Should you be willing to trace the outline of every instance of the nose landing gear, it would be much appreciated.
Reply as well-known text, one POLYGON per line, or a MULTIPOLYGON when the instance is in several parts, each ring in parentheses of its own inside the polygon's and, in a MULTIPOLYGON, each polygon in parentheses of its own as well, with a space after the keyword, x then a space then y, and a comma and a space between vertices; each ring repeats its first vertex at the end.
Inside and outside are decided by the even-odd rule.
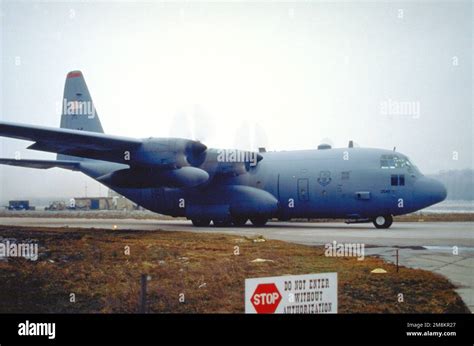
POLYGON ((390 215, 381 215, 374 218, 373 221, 374 226, 379 229, 386 229, 390 227, 392 225, 393 221, 393 217, 390 215))

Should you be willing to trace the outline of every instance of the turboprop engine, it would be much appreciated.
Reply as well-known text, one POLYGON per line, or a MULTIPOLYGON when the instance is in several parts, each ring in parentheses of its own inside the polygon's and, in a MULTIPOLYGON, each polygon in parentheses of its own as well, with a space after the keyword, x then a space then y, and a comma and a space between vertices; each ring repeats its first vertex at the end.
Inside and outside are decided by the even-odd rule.
POLYGON ((209 178, 209 174, 204 170, 194 166, 202 163, 206 156, 207 147, 203 144, 199 142, 185 139, 175 138, 151 138, 144 141, 139 147, 124 153, 124 163, 128 163, 130 168, 116 171, 109 173, 97 178, 102 183, 122 188, 140 188, 173 187, 179 188, 188 187, 193 187, 205 183, 209 178))

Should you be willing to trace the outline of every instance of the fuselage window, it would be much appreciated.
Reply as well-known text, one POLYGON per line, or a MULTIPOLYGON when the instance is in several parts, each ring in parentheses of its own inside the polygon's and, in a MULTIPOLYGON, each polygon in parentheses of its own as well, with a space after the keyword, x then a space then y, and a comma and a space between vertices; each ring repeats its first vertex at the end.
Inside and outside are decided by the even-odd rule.
POLYGON ((399 184, 400 186, 404 186, 405 184, 405 176, 403 175, 399 175, 399 184))
POLYGON ((402 175, 391 175, 391 186, 404 186, 405 184, 405 177, 402 173, 402 175))
POLYGON ((348 180, 350 177, 350 172, 348 171, 344 171, 342 172, 341 173, 341 180, 348 180))
POLYGON ((398 186, 398 176, 396 175, 391 175, 391 186, 398 186))

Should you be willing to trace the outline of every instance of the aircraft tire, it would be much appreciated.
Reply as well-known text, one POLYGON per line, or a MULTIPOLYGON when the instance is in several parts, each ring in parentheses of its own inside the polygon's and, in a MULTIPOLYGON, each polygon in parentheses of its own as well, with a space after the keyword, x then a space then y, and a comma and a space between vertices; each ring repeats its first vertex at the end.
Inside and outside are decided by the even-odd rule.
POLYGON ((386 229, 390 227, 392 225, 393 221, 393 217, 390 215, 381 215, 374 218, 373 223, 376 228, 381 229, 386 229))
POLYGON ((267 217, 259 216, 257 217, 250 218, 250 220, 254 226, 258 227, 262 227, 267 223, 268 219, 267 217))
POLYGON ((209 225, 211 221, 210 219, 191 219, 193 226, 198 227, 205 227, 209 226, 209 225))
POLYGON ((224 227, 231 226, 232 224, 231 220, 213 220, 213 223, 214 227, 224 227))
POLYGON ((233 225, 239 227, 240 227, 244 226, 247 222, 248 218, 244 217, 233 217, 232 220, 233 225))

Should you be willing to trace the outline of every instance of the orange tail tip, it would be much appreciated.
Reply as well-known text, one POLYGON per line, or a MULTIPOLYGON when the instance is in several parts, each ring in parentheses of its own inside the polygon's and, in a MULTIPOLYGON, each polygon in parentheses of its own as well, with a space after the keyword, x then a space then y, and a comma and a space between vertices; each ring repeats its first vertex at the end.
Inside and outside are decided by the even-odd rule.
POLYGON ((82 72, 80 71, 72 71, 67 74, 67 78, 71 78, 80 77, 82 76, 82 72))

